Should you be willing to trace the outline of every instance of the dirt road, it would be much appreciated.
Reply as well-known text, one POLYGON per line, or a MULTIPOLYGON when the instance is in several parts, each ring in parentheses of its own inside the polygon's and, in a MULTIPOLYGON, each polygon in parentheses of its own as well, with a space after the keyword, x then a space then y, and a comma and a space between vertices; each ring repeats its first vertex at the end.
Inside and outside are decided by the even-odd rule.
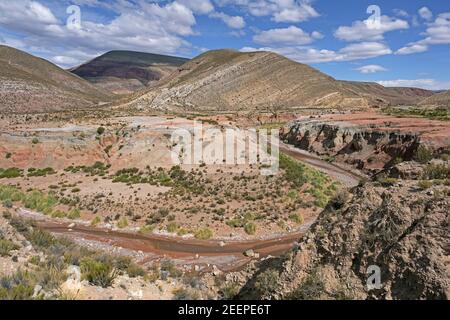
POLYGON ((359 184, 360 181, 365 178, 364 176, 325 161, 321 159, 317 156, 302 150, 290 145, 284 143, 280 141, 279 147, 281 152, 288 155, 297 160, 306 163, 320 171, 328 175, 348 187, 353 187, 359 184))

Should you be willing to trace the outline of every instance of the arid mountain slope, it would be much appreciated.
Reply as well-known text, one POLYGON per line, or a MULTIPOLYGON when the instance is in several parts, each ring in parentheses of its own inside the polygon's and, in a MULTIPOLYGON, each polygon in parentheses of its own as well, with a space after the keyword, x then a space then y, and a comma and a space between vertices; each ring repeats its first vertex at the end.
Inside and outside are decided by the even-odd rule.
POLYGON ((272 111, 278 109, 314 106, 315 107, 354 108, 368 107, 374 105, 385 105, 411 101, 412 93, 408 93, 407 97, 399 90, 388 89, 376 84, 362 84, 342 81, 338 81, 306 65, 298 63, 271 52, 254 52, 244 53, 231 50, 218 50, 205 53, 186 63, 154 89, 133 101, 132 105, 139 108, 170 109, 180 110, 213 111, 259 110, 272 111))
POLYGON ((266 110, 316 105, 323 106, 341 106, 348 107, 367 106, 367 102, 356 95, 342 88, 341 84, 330 77, 308 66, 294 62, 277 54, 266 52, 244 53, 231 50, 218 50, 205 53, 187 63, 169 77, 159 86, 145 95, 135 100, 133 104, 141 108, 192 110, 232 111, 253 109, 266 110))
POLYGON ((376 97, 374 103, 381 105, 415 105, 423 99, 434 95, 433 91, 418 88, 398 87, 385 87, 377 83, 348 81, 343 81, 343 83, 347 89, 353 90, 356 94, 369 97, 367 98, 374 100, 374 96, 376 97))
POLYGON ((176 57, 146 53, 127 51, 111 51, 80 66, 72 69, 70 71, 97 86, 117 94, 121 94, 130 93, 154 84, 177 69, 180 66, 188 61, 188 59, 176 57))
POLYGON ((0 112, 16 112, 20 113, 33 112, 62 111, 79 107, 86 107, 96 105, 102 102, 107 102, 111 100, 110 96, 105 92, 96 88, 84 80, 62 69, 43 59, 38 58, 16 49, 5 46, 0 46, 0 112))
POLYGON ((450 91, 446 91, 432 96, 421 101, 420 104, 423 105, 427 105, 440 106, 449 107, 450 105, 450 91))

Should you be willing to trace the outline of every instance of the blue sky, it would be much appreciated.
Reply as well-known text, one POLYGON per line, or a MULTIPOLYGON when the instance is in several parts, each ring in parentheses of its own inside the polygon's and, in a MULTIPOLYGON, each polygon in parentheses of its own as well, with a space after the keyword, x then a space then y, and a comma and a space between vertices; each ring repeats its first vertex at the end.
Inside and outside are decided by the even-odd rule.
POLYGON ((299 62, 306 63, 338 79, 365 81, 376 81, 387 86, 414 86, 437 90, 450 89, 450 1, 382 0, 174 0, 167 1, 132 0, 0 0, 0 43, 12 46, 49 60, 65 68, 77 65, 110 50, 132 50, 193 57, 207 50, 222 48, 232 48, 243 51, 272 50, 299 62))

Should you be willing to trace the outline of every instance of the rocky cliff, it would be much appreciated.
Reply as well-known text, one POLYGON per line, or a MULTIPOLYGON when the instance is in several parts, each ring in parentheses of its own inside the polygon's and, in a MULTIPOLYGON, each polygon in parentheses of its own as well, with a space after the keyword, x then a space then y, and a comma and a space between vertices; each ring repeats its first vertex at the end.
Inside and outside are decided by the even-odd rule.
POLYGON ((352 124, 340 122, 324 122, 320 120, 305 119, 296 121, 285 127, 281 131, 281 137, 284 141, 301 149, 313 152, 328 158, 331 161, 343 162, 355 166, 359 169, 376 172, 397 162, 403 160, 411 160, 420 144, 420 137, 414 133, 407 133, 391 130, 387 127, 381 129, 376 126, 360 126, 352 124))
POLYGON ((448 231, 450 226, 449 205, 449 187, 437 186, 427 190, 419 190, 415 181, 403 181, 387 187, 372 182, 355 188, 351 194, 343 195, 332 201, 319 217, 306 236, 301 239, 296 250, 292 252, 282 261, 269 261, 262 265, 247 282, 239 294, 239 298, 291 299, 448 299, 450 295, 450 237, 448 231), (380 284, 377 288, 367 286, 367 281, 378 267, 380 284))

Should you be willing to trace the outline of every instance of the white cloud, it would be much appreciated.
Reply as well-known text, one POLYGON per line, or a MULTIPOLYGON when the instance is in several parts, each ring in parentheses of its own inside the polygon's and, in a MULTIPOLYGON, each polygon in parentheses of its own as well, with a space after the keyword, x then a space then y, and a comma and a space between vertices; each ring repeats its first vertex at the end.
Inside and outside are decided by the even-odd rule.
POLYGON ((343 56, 343 60, 348 60, 346 61, 364 59, 385 55, 393 53, 391 50, 386 44, 378 42, 363 42, 361 43, 351 44, 345 47, 338 52, 343 56))
POLYGON ((353 22, 351 26, 341 26, 336 30, 334 34, 336 38, 347 41, 378 41, 384 38, 384 33, 396 30, 406 29, 410 28, 408 22, 403 20, 386 16, 381 16, 380 27, 378 28, 373 27, 369 24, 369 20, 361 21, 357 21, 353 22))
POLYGON ((214 11, 214 7, 212 3, 208 0, 177 0, 177 2, 192 10, 195 13, 202 14, 206 14, 211 12, 214 11))
POLYGON ((247 11, 250 14, 257 17, 266 16, 271 16, 273 21, 278 22, 287 22, 296 23, 304 21, 320 16, 320 15, 312 6, 309 0, 214 0, 219 6, 232 5, 240 7, 247 11))
POLYGON ((376 65, 368 65, 357 68, 356 70, 363 74, 368 74, 387 71, 389 70, 383 67, 384 66, 376 65))
POLYGON ((410 43, 406 46, 400 49, 395 53, 400 54, 409 54, 428 51, 430 45, 446 44, 450 44, 450 12, 446 12, 438 15, 434 22, 429 23, 425 33, 424 32, 425 38, 421 40, 416 42, 410 43))
POLYGON ((337 51, 332 50, 308 48, 300 46, 280 47, 265 47, 261 48, 245 47, 240 50, 242 51, 272 51, 278 53, 298 62, 305 63, 320 63, 338 61, 349 61, 366 59, 393 53, 391 49, 382 43, 372 42, 362 42, 364 43, 351 44, 337 51))
POLYGON ((391 80, 377 81, 377 83, 387 87, 414 87, 421 88, 429 90, 446 90, 450 89, 450 82, 440 81, 433 79, 421 79, 409 80, 399 79, 397 80, 391 80))
POLYGON ((246 25, 245 21, 242 17, 238 16, 231 16, 221 12, 214 12, 209 15, 209 16, 213 18, 217 18, 222 20, 228 27, 235 29, 241 29, 245 27, 246 25))
POLYGON ((450 44, 450 12, 446 12, 448 13, 443 13, 439 14, 435 21, 429 25, 426 31, 426 35, 427 37, 423 40, 419 42, 429 44, 450 44))
POLYGON ((433 16, 433 15, 432 11, 428 8, 426 7, 422 7, 418 12, 421 18, 426 20, 428 21, 432 20, 433 16))
POLYGON ((428 50, 428 46, 427 45, 417 44, 410 44, 410 45, 403 47, 396 51, 395 53, 399 55, 406 55, 416 53, 424 52, 428 50))
POLYGON ((255 43, 266 45, 272 44, 283 45, 302 45, 311 43, 322 36, 319 32, 314 32, 310 34, 295 26, 291 26, 286 28, 272 29, 265 31, 263 31, 252 38, 255 43))
MULTIPOLYGON (((196 24, 196 19, 192 10, 184 5, 175 1, 170 3, 150 3, 143 1, 136 3, 129 2, 125 0, 119 0, 106 4, 112 7, 118 14, 111 20, 103 23, 82 19, 81 29, 71 30, 65 26, 65 21, 59 21, 48 7, 31 0, 17 0, 13 2, 0 1, 0 27, 4 27, 13 34, 20 34, 20 38, 26 45, 25 49, 46 57, 59 64, 65 65, 70 61, 78 64, 97 55, 110 50, 131 50, 170 54, 190 49, 191 45, 182 37, 196 34, 193 28, 196 24), (74 54, 83 51, 84 55, 74 54)), ((98 5, 107 5, 93 0, 76 0, 93 6, 98 5)))
POLYGON ((393 11, 396 16, 403 17, 409 17, 409 16, 408 12, 402 9, 393 9, 393 11))

